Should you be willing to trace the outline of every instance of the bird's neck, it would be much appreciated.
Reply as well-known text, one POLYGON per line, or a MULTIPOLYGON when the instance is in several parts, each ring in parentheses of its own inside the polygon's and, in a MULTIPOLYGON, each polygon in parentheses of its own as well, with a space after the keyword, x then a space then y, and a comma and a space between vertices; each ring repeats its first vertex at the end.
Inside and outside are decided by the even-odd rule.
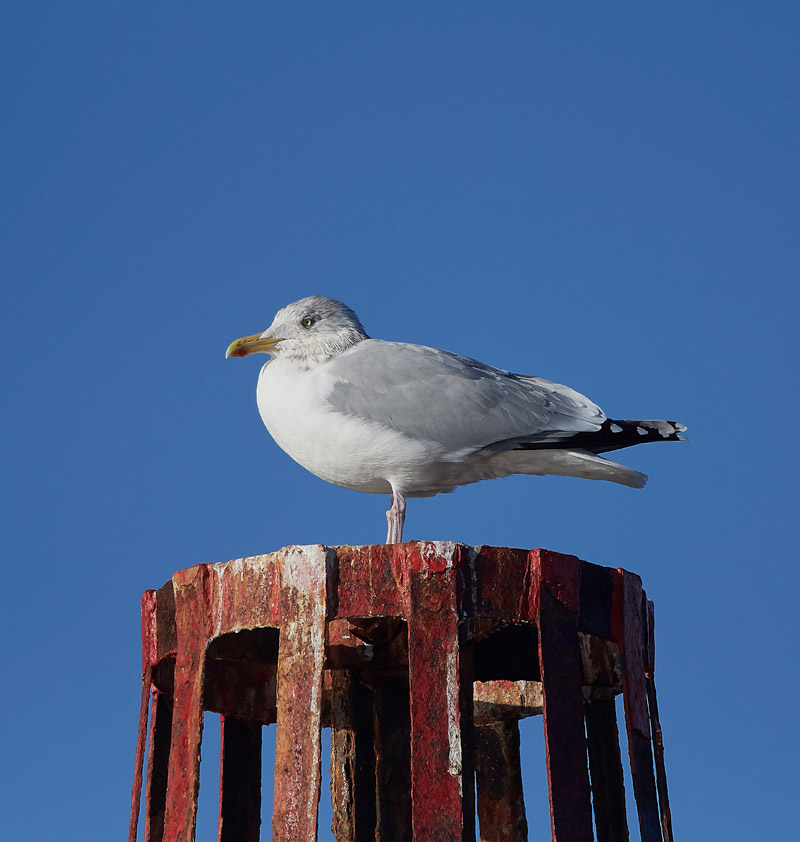
POLYGON ((295 345, 289 342, 281 343, 277 357, 282 360, 286 360, 303 369, 308 369, 332 359, 365 339, 369 338, 366 334, 353 330, 332 335, 316 337, 313 341, 306 340, 301 344, 295 345))

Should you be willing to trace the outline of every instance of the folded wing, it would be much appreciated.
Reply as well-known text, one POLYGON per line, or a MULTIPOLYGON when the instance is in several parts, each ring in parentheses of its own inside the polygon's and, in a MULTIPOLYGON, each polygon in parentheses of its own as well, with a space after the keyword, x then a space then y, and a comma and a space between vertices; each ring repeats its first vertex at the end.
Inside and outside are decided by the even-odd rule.
POLYGON ((607 420, 602 410, 586 397, 568 387, 539 378, 512 374, 465 357, 429 347, 367 339, 331 361, 329 371, 336 383, 326 399, 335 410, 392 428, 413 438, 436 443, 444 450, 444 459, 457 460, 484 448, 511 449, 535 447, 572 447, 571 441, 582 434, 599 434, 607 420))

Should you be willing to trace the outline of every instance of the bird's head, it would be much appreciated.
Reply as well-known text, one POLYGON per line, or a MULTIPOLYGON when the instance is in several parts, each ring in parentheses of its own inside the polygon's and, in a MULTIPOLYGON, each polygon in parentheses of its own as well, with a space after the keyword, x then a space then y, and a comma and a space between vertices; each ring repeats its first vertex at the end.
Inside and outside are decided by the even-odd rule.
POLYGON ((267 353, 278 358, 289 358, 313 364, 330 358, 368 337, 356 314, 341 302, 322 296, 311 296, 292 303, 279 310, 268 329, 261 333, 243 337, 232 342, 227 349, 225 358, 234 356, 241 357, 254 353, 267 353))

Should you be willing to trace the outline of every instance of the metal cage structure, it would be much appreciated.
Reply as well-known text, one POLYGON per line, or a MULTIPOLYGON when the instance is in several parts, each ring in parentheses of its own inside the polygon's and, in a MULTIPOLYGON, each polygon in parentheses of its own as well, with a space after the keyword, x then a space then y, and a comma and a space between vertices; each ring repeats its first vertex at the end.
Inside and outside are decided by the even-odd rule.
POLYGON ((654 679, 654 611, 636 574, 549 551, 467 546, 440 541, 355 547, 293 546, 265 555, 183 569, 157 591, 147 590, 142 597, 143 681, 129 839, 135 842, 144 799, 144 842, 194 842, 204 710, 221 714, 219 841, 257 842, 261 837, 261 745, 263 725, 276 724, 272 841, 316 842, 321 775, 320 730, 331 728, 331 793, 336 842, 457 842, 521 842, 528 838, 521 774, 519 719, 542 714, 553 842, 628 841, 629 835, 615 697, 623 696, 629 762, 642 842, 673 842, 654 679))

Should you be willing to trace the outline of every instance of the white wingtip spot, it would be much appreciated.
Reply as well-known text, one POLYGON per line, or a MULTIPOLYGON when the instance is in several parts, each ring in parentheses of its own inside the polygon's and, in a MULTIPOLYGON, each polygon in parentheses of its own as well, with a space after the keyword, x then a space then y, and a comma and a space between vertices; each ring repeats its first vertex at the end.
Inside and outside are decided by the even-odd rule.
POLYGON ((610 430, 614 433, 618 433, 623 431, 623 429, 621 426, 612 423, 610 426, 610 430))
POLYGON ((640 426, 637 426, 636 429, 638 434, 641 435, 648 435, 648 431, 640 426))

